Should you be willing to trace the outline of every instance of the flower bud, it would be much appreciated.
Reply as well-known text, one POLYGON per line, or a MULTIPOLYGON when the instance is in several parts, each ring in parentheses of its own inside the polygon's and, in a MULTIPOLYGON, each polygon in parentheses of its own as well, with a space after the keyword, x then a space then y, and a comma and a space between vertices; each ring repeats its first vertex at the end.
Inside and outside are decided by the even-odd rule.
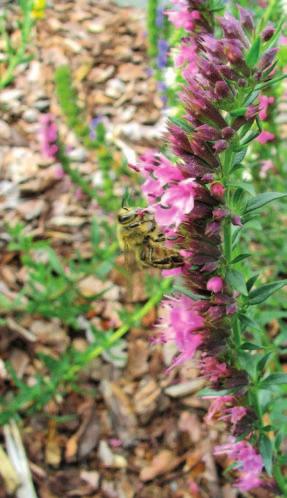
POLYGON ((220 183, 218 182, 216 182, 212 184, 210 190, 212 196, 219 200, 222 200, 224 197, 225 190, 224 186, 220 183))
POLYGON ((221 134, 222 138, 227 140, 231 138, 232 138, 233 134, 234 136, 235 130, 233 128, 229 127, 226 127, 222 129, 221 134))
POLYGON ((222 81, 217 81, 215 85, 215 93, 216 97, 220 99, 227 98, 230 94, 230 89, 228 85, 225 81, 221 80, 222 81))
POLYGON ((242 27, 248 31, 252 31, 254 28, 254 23, 252 13, 248 10, 240 6, 239 5, 240 20, 242 27))
POLYGON ((225 150, 228 146, 228 142, 225 140, 217 140, 213 146, 214 151, 215 149, 215 152, 219 153, 225 150))
POLYGON ((262 38, 265 42, 271 39, 273 36, 275 32, 275 28, 274 27, 270 25, 271 26, 267 26, 262 33, 262 38))
POLYGON ((214 293, 218 293, 222 291, 224 286, 224 282, 222 278, 218 276, 217 276, 210 278, 207 283, 207 290, 208 290, 214 293))

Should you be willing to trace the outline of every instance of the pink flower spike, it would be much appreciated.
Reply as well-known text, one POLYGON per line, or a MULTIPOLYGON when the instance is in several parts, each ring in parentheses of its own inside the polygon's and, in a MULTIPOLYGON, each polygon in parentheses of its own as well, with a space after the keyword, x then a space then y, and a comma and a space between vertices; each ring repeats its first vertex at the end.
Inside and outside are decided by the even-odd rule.
POLYGON ((218 293, 222 291, 224 286, 224 282, 222 278, 218 276, 217 276, 210 278, 207 283, 207 290, 208 290, 214 293, 218 293))
POLYGON ((264 130, 264 131, 261 132, 256 139, 261 145, 263 145, 269 142, 274 140, 275 139, 275 135, 272 133, 264 130))

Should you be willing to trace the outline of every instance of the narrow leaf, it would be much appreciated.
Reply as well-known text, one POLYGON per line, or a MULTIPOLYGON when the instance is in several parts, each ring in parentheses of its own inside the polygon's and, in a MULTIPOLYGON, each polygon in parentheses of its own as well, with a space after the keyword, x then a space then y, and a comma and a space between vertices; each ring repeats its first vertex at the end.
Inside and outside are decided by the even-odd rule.
POLYGON ((253 68, 256 64, 258 61, 260 53, 261 41, 260 37, 258 36, 255 40, 246 56, 246 62, 249 68, 253 68))
POLYGON ((170 120, 171 122, 187 133, 191 133, 194 129, 186 120, 178 117, 171 117, 170 120))
POLYGON ((272 374, 271 374, 260 383, 260 387, 264 389, 267 388, 271 387, 275 385, 287 385, 287 374, 283 373, 274 373, 272 374))
POLYGON ((249 253, 244 253, 242 254, 241 254, 234 258, 231 262, 231 264, 235 264, 251 256, 250 255, 249 253))
POLYGON ((245 211, 245 213, 247 213, 260 208, 269 203, 277 199, 287 196, 287 193, 271 192, 267 192, 260 194, 248 201, 245 211))
POLYGON ((235 290, 246 296, 248 295, 248 292, 245 281, 243 277, 242 273, 237 270, 229 270, 226 275, 226 279, 230 286, 235 290))
POLYGON ((270 297, 272 294, 279 290, 286 285, 287 285, 287 280, 285 279, 283 280, 263 285, 252 291, 249 295, 249 304, 252 305, 260 304, 270 297))
POLYGON ((270 440, 267 435, 263 433, 260 437, 259 445, 259 449, 263 460, 266 471, 270 477, 271 475, 272 477, 272 444, 270 440))

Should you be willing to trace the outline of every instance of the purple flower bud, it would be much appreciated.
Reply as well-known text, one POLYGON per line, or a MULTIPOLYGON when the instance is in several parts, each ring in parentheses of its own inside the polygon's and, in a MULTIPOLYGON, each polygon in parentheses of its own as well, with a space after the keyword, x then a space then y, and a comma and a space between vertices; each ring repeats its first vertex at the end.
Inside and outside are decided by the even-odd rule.
POLYGON ((233 225, 236 226, 242 227, 243 225, 241 221, 241 217, 237 215, 233 215, 235 216, 232 216, 231 220, 233 225))
POLYGON ((220 138, 220 131, 215 128, 206 124, 200 126, 195 129, 196 132, 198 137, 202 140, 212 141, 217 140, 220 138))
POLYGON ((245 115, 246 119, 252 119, 256 117, 258 113, 259 109, 258 105, 249 105, 247 109, 245 115))
POLYGON ((206 272, 210 273, 215 271, 218 267, 218 262, 210 262, 205 264, 204 264, 201 269, 201 272, 206 272))
POLYGON ((238 74, 231 68, 227 65, 221 65, 220 68, 220 70, 225 79, 236 81, 238 80, 238 74))
POLYGON ((204 175, 203 176, 201 179, 202 182, 205 183, 211 183, 214 179, 214 175, 210 173, 208 173, 204 175))
POLYGON ((246 80, 245 80, 242 78, 238 79, 238 83, 237 81, 239 87, 244 88, 247 84, 246 80))
POLYGON ((225 39, 224 42, 225 49, 225 53, 229 62, 236 65, 244 62, 243 48, 242 44, 239 40, 235 39, 225 39))
POLYGON ((223 139, 216 141, 214 145, 213 146, 213 150, 214 148, 215 152, 219 153, 225 150, 228 146, 228 142, 225 140, 221 140, 223 139))
POLYGON ((271 26, 267 26, 262 33, 262 38, 265 42, 271 39, 273 36, 275 32, 275 28, 274 27, 270 25, 271 26))
POLYGON ((259 68, 263 70, 267 69, 274 61, 276 55, 278 51, 278 48, 270 48, 264 53, 260 61, 259 68))
POLYGON ((227 14, 223 17, 218 17, 219 24, 220 24, 223 30, 226 37, 227 38, 233 39, 235 38, 241 40, 246 47, 248 46, 248 41, 246 37, 239 21, 229 14, 227 14))
POLYGON ((212 196, 219 200, 222 200, 224 197, 225 190, 224 185, 219 182, 216 182, 212 184, 210 190, 212 196))
POLYGON ((242 26, 248 31, 252 31, 254 28, 254 24, 253 17, 252 13, 248 10, 243 8, 244 7, 239 6, 240 20, 242 26))
POLYGON ((201 72, 205 78, 213 82, 215 82, 221 79, 222 79, 220 72, 217 67, 216 65, 211 62, 201 58, 199 63, 201 72))
POLYGON ((215 277, 210 278, 207 283, 207 290, 208 290, 214 293, 218 293, 222 291, 224 286, 224 282, 222 278, 218 276, 213 276, 215 277))
POLYGON ((226 306, 226 314, 228 315, 232 315, 236 313, 237 311, 237 307, 236 303, 233 303, 226 306))
POLYGON ((206 226, 205 233, 208 236, 215 236, 219 235, 221 227, 220 223, 215 221, 210 223, 206 226))
POLYGON ((229 96, 230 96, 230 89, 228 85, 225 81, 221 80, 222 81, 217 81, 215 84, 215 94, 217 98, 221 99, 226 98, 229 96))
POLYGON ((232 138, 233 134, 234 136, 235 130, 233 128, 229 127, 226 127, 222 129, 221 134, 222 138, 227 140, 231 138, 232 138))
POLYGON ((229 211, 227 209, 221 208, 215 208, 212 213, 214 219, 217 220, 221 220, 229 215, 229 211))

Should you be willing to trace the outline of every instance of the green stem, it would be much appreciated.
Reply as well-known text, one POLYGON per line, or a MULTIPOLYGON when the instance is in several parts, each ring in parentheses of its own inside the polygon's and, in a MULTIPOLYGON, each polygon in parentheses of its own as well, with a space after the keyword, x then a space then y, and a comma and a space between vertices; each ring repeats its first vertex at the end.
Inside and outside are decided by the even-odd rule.
MULTIPOLYGON (((105 345, 96 346, 88 352, 87 356, 85 356, 85 364, 86 364, 100 355, 105 349, 109 349, 122 337, 128 332, 132 325, 136 323, 140 320, 155 306, 160 302, 163 296, 170 288, 172 278, 167 278, 163 280, 163 281, 159 290, 148 300, 144 306, 140 308, 137 312, 132 315, 131 318, 109 337, 105 345)), ((69 377, 71 373, 74 375, 81 369, 81 365, 74 365, 69 371, 69 377)))

